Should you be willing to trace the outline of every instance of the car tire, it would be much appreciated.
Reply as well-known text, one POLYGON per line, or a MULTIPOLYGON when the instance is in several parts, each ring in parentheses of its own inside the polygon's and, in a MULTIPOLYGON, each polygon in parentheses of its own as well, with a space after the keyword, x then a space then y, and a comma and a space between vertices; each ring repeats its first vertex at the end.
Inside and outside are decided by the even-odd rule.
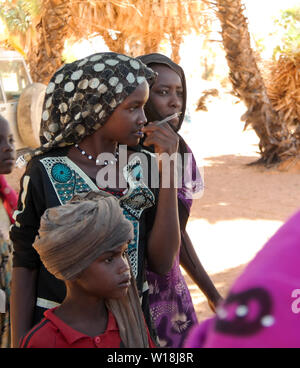
POLYGON ((44 100, 45 92, 47 85, 40 83, 32 83, 25 88, 22 93, 19 99, 17 109, 17 123, 20 136, 25 145, 31 148, 35 148, 40 146, 40 140, 39 136, 41 120, 43 104, 44 100))

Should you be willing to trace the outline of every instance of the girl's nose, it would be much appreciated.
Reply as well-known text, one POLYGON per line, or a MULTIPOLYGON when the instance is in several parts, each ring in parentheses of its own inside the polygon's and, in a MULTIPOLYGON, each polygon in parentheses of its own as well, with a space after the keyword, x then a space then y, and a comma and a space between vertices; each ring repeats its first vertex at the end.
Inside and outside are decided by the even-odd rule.
POLYGON ((128 257, 122 257, 120 261, 119 270, 119 272, 120 274, 127 273, 129 272, 130 268, 127 258, 128 257))
POLYGON ((147 123, 147 119, 143 108, 139 118, 138 122, 137 122, 139 126, 141 125, 145 125, 147 123))
POLYGON ((170 105, 173 107, 177 108, 181 108, 182 104, 182 99, 176 94, 178 93, 174 93, 171 98, 170 101, 170 105))
POLYGON ((10 152, 14 151, 14 144, 9 142, 10 141, 6 141, 2 148, 2 151, 5 152, 10 152))

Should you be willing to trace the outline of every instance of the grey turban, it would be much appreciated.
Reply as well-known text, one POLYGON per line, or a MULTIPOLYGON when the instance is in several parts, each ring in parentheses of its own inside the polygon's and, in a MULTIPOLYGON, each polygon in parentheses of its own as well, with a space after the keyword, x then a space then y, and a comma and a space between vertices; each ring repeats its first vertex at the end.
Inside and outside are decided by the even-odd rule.
POLYGON ((111 196, 106 197, 99 197, 92 200, 72 201, 65 205, 53 208, 47 209, 41 219, 41 223, 39 231, 39 238, 34 242, 34 247, 39 254, 42 261, 49 272, 59 279, 66 280, 74 279, 79 273, 85 269, 95 260, 104 253, 112 251, 133 238, 133 228, 131 222, 125 218, 117 199, 111 196))

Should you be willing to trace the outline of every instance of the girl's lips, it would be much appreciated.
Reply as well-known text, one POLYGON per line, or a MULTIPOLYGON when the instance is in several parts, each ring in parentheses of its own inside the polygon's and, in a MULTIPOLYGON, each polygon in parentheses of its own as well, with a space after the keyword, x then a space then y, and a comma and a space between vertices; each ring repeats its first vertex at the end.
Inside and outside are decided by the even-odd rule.
POLYGON ((168 122, 171 127, 176 130, 178 128, 179 122, 179 118, 177 118, 179 117, 175 118, 171 120, 168 122))
POLYGON ((144 135, 144 133, 143 132, 139 130, 140 131, 136 131, 134 134, 134 135, 140 137, 141 139, 144 135))
POLYGON ((124 279, 119 283, 119 287, 129 288, 128 287, 130 286, 130 282, 131 278, 130 277, 125 279, 124 279))
POLYGON ((13 159, 6 159, 2 161, 4 164, 13 165, 15 162, 15 160, 13 159))
POLYGON ((121 288, 128 288, 130 285, 130 281, 128 281, 126 282, 120 283, 119 286, 121 288))
POLYGON ((178 116, 176 117, 175 117, 169 121, 169 123, 176 124, 180 123, 179 122, 179 118, 181 117, 178 116))

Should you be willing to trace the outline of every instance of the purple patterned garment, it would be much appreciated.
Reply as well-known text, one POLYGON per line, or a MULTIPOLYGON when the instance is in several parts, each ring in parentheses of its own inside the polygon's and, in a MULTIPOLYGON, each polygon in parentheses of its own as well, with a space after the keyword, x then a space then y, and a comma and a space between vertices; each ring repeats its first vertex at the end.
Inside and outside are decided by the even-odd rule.
MULTIPOLYGON (((149 285, 149 298, 151 315, 156 328, 159 341, 161 347, 181 348, 191 328, 198 323, 197 318, 190 293, 188 287, 179 267, 179 253, 170 272, 162 276, 147 270, 147 278, 149 285)), ((178 198, 183 202, 189 213, 192 203, 192 199, 185 196, 187 189, 183 188, 178 190, 178 198)), ((197 180, 192 187, 192 192, 198 192, 203 190, 203 182, 198 170, 197 180)), ((197 166, 193 155, 191 155, 192 171, 192 178, 196 177, 197 166)), ((188 152, 192 153, 188 146, 188 152)))
MULTIPOLYGON (((189 291, 179 266, 179 253, 170 272, 163 276, 147 271, 147 278, 149 285, 149 295, 150 309, 160 343, 161 347, 169 347, 178 348, 182 347, 188 332, 193 325, 197 324, 197 318, 189 291)), ((203 189, 203 182, 198 169, 192 152, 180 136, 180 143, 182 143, 182 149, 178 148, 180 153, 190 153, 188 162, 185 166, 184 185, 181 189, 178 189, 178 198, 187 210, 183 213, 185 209, 181 207, 179 215, 182 220, 190 213, 192 202, 193 194, 199 196, 203 189)), ((176 132, 180 130, 182 124, 185 116, 187 97, 187 91, 185 75, 183 69, 166 56, 158 53, 152 53, 139 57, 143 63, 151 68, 155 64, 163 64, 175 71, 180 77, 182 83, 183 95, 183 104, 181 108, 181 114, 176 132)), ((152 121, 160 120, 166 116, 159 115, 150 98, 145 105, 145 113, 148 121, 152 121)))

